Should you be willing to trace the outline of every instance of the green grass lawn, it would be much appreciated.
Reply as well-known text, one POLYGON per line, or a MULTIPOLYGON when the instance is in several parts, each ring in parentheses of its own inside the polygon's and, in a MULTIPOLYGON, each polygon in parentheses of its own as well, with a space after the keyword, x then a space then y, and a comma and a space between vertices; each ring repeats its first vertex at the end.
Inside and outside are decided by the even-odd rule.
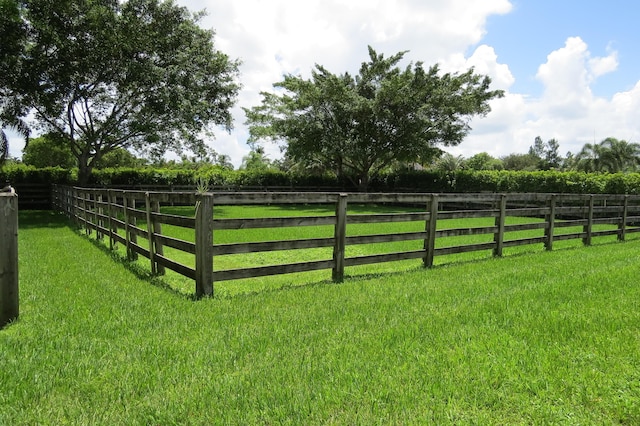
POLYGON ((104 249, 65 225, 65 220, 51 213, 21 212, 20 253, 21 315, 19 321, 0 331, 0 425, 99 424, 110 425, 243 424, 640 424, 640 288, 638 284, 640 240, 456 263, 432 268, 354 276, 337 285, 322 281, 289 289, 194 301, 163 286, 162 281, 151 282, 109 256, 104 249))
MULTIPOLYGON (((332 247, 289 251, 263 252, 235 255, 216 256, 214 260, 214 270, 222 270, 332 259, 332 247)), ((334 226, 313 226, 307 227, 225 230, 214 231, 214 244, 333 237, 334 226)), ((331 270, 320 271, 254 279, 247 279, 215 283, 215 293, 219 296, 227 296, 309 284, 330 280, 331 270)), ((335 206, 330 205, 298 205, 272 206, 216 206, 214 212, 215 218, 236 218, 314 216, 334 215, 335 206)), ((425 223, 420 221, 409 222, 365 224, 347 224, 347 236, 425 231, 425 223)), ((421 239, 412 241, 361 245, 347 245, 345 257, 353 257, 387 253, 421 250, 424 243, 421 239)), ((345 268, 346 276, 358 276, 399 271, 414 271, 422 269, 422 262, 418 260, 403 261, 345 268)), ((363 205, 351 204, 348 215, 391 213, 418 211, 420 209, 387 205, 363 205)), ((489 227, 494 225, 494 218, 438 220, 438 229, 489 227)), ((439 238, 436 241, 436 248, 467 244, 485 243, 493 241, 493 234, 439 238)), ((492 250, 473 252, 435 257, 434 263, 438 265, 492 258, 492 250)), ((194 281, 168 270, 163 282, 184 294, 193 294, 195 285, 194 281)), ((168 225, 162 225, 164 234, 187 241, 195 241, 195 230, 168 225)), ((165 255, 178 262, 195 268, 195 256, 178 250, 166 247, 165 255)), ((504 248, 504 256, 538 252, 545 250, 542 243, 532 245, 504 248)), ((505 233, 505 240, 539 237, 544 236, 544 229, 505 233)), ((194 217, 194 207, 176 207, 164 206, 161 212, 176 215, 194 217)), ((541 219, 521 217, 506 217, 506 225, 533 223, 541 222, 541 219)), ((555 241, 554 249, 564 249, 582 246, 582 240, 555 241)), ((556 234, 581 232, 583 227, 557 227, 556 234)), ((594 238, 594 243, 607 243, 617 240, 615 236, 594 238)), ((141 269, 150 270, 149 260, 142 258, 136 263, 141 269)), ((593 230, 612 229, 611 225, 597 225, 593 230)), ((139 221, 137 226, 146 229, 145 221, 139 221)), ((140 246, 149 247, 145 240, 140 239, 140 246)), ((124 248, 120 245, 120 255, 124 257, 124 248)), ((637 234, 628 236, 634 238, 637 234)))

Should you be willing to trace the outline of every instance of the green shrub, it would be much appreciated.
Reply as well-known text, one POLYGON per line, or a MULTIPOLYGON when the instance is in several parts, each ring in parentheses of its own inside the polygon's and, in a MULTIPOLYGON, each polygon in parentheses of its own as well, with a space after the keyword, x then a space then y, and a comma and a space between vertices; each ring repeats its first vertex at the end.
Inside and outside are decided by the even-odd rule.
MULTIPOLYGON (((426 170, 418 171, 405 170, 397 172, 381 174, 371 179, 369 192, 432 192, 436 193, 453 192, 467 193, 488 192, 590 193, 640 194, 640 173, 624 173, 608 174, 579 172, 484 170, 480 171, 464 170, 452 172, 426 170)), ((245 188, 318 190, 329 191, 356 191, 350 182, 329 173, 322 175, 308 175, 271 169, 263 170, 230 170, 213 165, 193 169, 176 169, 147 167, 139 168, 109 168, 93 171, 89 184, 93 186, 194 186, 199 179, 205 179, 212 189, 224 187, 239 189, 245 188)), ((74 184, 77 179, 77 169, 68 170, 57 167, 40 169, 22 164, 8 163, 0 171, 0 185, 7 181, 14 184, 23 183, 45 183, 74 184)))
POLYGON ((42 183, 71 184, 77 180, 77 171, 56 167, 38 168, 21 164, 10 163, 3 166, 0 170, 0 186, 4 186, 6 181, 12 184, 29 183, 42 183))

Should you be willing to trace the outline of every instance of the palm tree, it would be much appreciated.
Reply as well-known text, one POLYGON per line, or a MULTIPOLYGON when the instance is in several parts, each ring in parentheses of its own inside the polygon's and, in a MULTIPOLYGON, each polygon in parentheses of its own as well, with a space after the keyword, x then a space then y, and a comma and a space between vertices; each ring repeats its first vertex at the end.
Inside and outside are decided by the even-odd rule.
POLYGON ((632 143, 614 138, 610 137, 597 144, 593 144, 587 143, 576 156, 576 169, 590 172, 608 172, 612 173, 637 170, 640 163, 640 144, 632 143))
POLYGON ((604 171, 605 161, 606 156, 605 149, 607 149, 600 144, 596 144, 586 143, 581 150, 576 156, 576 169, 587 172, 600 172, 604 171))
POLYGON ((601 145, 607 148, 607 159, 612 172, 623 172, 636 171, 640 162, 640 144, 626 142, 628 141, 620 140, 610 137, 601 142, 601 145))
POLYGON ((447 172, 454 172, 463 168, 465 164, 465 160, 463 156, 455 156, 449 153, 445 153, 436 161, 436 169, 447 172))

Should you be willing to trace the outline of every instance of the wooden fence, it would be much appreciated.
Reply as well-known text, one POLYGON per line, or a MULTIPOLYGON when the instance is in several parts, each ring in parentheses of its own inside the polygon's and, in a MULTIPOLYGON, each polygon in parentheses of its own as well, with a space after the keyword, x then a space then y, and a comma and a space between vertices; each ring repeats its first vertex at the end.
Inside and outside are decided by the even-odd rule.
POLYGON ((52 206, 52 183, 26 183, 20 182, 12 185, 17 193, 19 194, 18 202, 20 210, 50 210, 52 206))
POLYGON ((151 273, 162 274, 167 268, 194 280, 196 297, 213 295, 215 282, 272 275, 331 269, 334 282, 343 281, 345 267, 420 258, 426 267, 432 266, 435 256, 484 250, 491 250, 495 256, 502 256, 504 248, 532 244, 542 244, 551 251, 556 240, 580 239, 588 246, 595 237, 614 235, 623 241, 628 233, 640 232, 640 196, 620 195, 530 194, 430 194, 296 193, 241 193, 219 192, 213 193, 132 191, 54 186, 53 206, 89 232, 94 231, 99 239, 108 237, 110 248, 116 243, 123 243, 130 258, 141 255, 150 260, 151 273), (332 257, 323 260, 214 271, 214 260, 217 256, 285 250, 293 250, 332 247, 332 257), (333 237, 290 240, 214 244, 214 236, 217 230, 314 226, 333 226, 333 237), (255 218, 223 218, 214 216, 213 204, 220 205, 244 205, 329 204, 335 206, 335 215, 297 217, 255 218), (422 242, 419 250, 346 257, 345 248, 350 245, 388 243, 414 240, 422 242), (421 231, 397 233, 347 236, 347 224, 369 224, 373 229, 377 224, 422 221, 421 231), (420 207, 419 211, 378 214, 347 214, 347 204, 374 204, 420 207), (441 219, 492 218, 492 226, 448 229, 438 229, 437 224, 441 219), (491 242, 437 247, 436 240, 440 238, 483 234, 493 235, 491 242), (170 247, 195 256, 195 269, 164 256, 164 247, 170 247), (161 213, 161 206, 173 204, 196 206, 195 218, 161 213), (193 242, 175 238, 162 233, 163 224, 191 229, 194 233, 193 242), (509 239, 510 233, 539 229, 541 236, 509 239), (536 218, 529 223, 505 224, 508 216, 536 218), (579 227, 579 232, 557 232, 561 228, 579 227), (138 226, 138 221, 145 222, 145 228, 138 226), (146 240, 143 247, 138 239, 146 240))

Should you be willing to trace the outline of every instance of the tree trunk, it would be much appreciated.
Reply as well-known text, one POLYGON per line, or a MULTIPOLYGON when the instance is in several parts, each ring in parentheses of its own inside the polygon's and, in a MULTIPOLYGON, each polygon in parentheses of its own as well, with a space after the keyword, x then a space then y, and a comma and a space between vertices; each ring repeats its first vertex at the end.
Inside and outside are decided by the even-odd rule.
POLYGON ((91 176, 92 167, 86 164, 79 163, 78 176, 78 183, 80 186, 84 186, 88 184, 90 176, 91 176))
POLYGON ((365 173, 366 174, 361 175, 359 179, 358 180, 358 191, 361 192, 367 192, 370 180, 369 174, 365 173))
POLYGON ((90 156, 88 152, 82 152, 78 158, 78 183, 80 186, 84 186, 88 184, 89 180, 93 167, 93 163, 90 159, 90 156))

